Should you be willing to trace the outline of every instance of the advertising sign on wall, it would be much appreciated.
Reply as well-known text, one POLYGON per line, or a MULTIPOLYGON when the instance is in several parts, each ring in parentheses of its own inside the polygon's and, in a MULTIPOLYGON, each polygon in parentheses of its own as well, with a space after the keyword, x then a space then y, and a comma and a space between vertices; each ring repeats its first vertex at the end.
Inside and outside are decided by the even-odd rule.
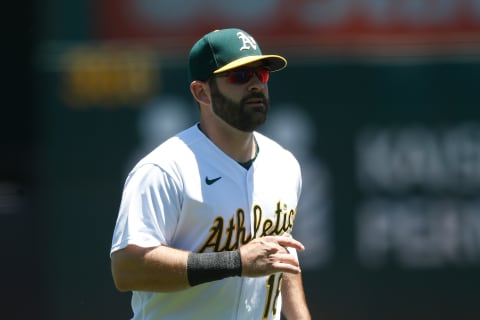
POLYGON ((244 1, 222 0, 157 1, 147 0, 101 0, 99 4, 96 28, 99 38, 107 40, 133 40, 150 41, 163 48, 185 50, 202 34, 220 28, 234 26, 250 30, 268 46, 278 46, 302 52, 314 52, 329 46, 369 48, 380 46, 384 49, 393 50, 401 50, 406 44, 411 50, 420 45, 438 49, 453 48, 470 51, 480 46, 480 0, 408 0, 404 1, 388 0, 334 0, 320 1, 312 0, 290 1, 286 0, 244 1))

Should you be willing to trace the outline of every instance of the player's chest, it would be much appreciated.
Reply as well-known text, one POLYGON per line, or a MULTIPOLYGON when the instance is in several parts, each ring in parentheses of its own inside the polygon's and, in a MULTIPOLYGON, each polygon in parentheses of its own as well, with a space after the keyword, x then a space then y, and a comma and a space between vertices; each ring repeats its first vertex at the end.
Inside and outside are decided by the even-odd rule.
POLYGON ((184 212, 194 212, 196 216, 192 219, 199 219, 198 223, 202 224, 210 229, 223 230, 245 230, 254 237, 277 234, 290 231, 293 224, 298 198, 297 182, 280 173, 274 174, 267 170, 262 172, 244 171, 234 173, 221 170, 213 170, 198 176, 198 184, 195 189, 189 190, 185 195, 184 202, 185 208, 184 212))

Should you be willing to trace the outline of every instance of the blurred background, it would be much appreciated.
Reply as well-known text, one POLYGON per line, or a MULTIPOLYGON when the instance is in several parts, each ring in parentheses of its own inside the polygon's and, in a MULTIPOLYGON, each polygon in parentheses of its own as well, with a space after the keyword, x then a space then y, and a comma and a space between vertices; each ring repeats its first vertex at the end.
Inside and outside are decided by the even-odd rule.
POLYGON ((480 271, 480 0, 299 0, 201 0, 123 0, 71 1, 46 0, 6 4, 3 22, 3 103, 0 114, 0 212, 2 319, 130 319, 130 294, 116 292, 110 274, 109 250, 124 180, 134 162, 169 136, 194 123, 199 115, 188 90, 187 67, 188 52, 195 41, 206 32, 223 27, 241 27, 253 35, 265 53, 280 53, 289 59, 288 68, 271 77, 270 88, 273 110, 263 131, 294 151, 303 167, 304 187, 294 233, 308 248, 302 259, 306 294, 314 319, 368 320, 397 319, 480 319, 480 271))

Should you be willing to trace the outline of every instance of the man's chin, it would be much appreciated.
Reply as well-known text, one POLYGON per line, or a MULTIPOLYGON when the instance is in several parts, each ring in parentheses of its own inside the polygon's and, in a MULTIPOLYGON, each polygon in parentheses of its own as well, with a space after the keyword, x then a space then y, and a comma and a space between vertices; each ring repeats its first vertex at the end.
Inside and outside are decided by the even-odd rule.
POLYGON ((263 112, 261 117, 255 117, 255 119, 251 121, 249 126, 247 128, 246 126, 244 131, 247 132, 252 132, 254 131, 265 123, 266 119, 266 114, 263 114, 263 112))

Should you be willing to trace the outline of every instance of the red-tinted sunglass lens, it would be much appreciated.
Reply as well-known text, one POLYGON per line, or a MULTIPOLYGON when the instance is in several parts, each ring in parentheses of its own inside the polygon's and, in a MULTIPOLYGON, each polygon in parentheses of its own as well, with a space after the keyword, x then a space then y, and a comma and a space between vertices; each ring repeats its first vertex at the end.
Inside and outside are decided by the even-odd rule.
POLYGON ((228 79, 230 83, 241 84, 247 83, 252 77, 255 70, 251 69, 236 69, 231 71, 230 70, 228 79))
POLYGON ((263 83, 267 83, 269 79, 270 71, 268 68, 262 67, 263 68, 259 68, 256 70, 256 74, 259 80, 263 83))
POLYGON ((252 78, 255 73, 259 79, 262 83, 266 83, 269 79, 270 72, 268 68, 262 67, 257 69, 247 68, 236 69, 229 71, 228 80, 231 83, 240 84, 244 84, 248 82, 252 78))

